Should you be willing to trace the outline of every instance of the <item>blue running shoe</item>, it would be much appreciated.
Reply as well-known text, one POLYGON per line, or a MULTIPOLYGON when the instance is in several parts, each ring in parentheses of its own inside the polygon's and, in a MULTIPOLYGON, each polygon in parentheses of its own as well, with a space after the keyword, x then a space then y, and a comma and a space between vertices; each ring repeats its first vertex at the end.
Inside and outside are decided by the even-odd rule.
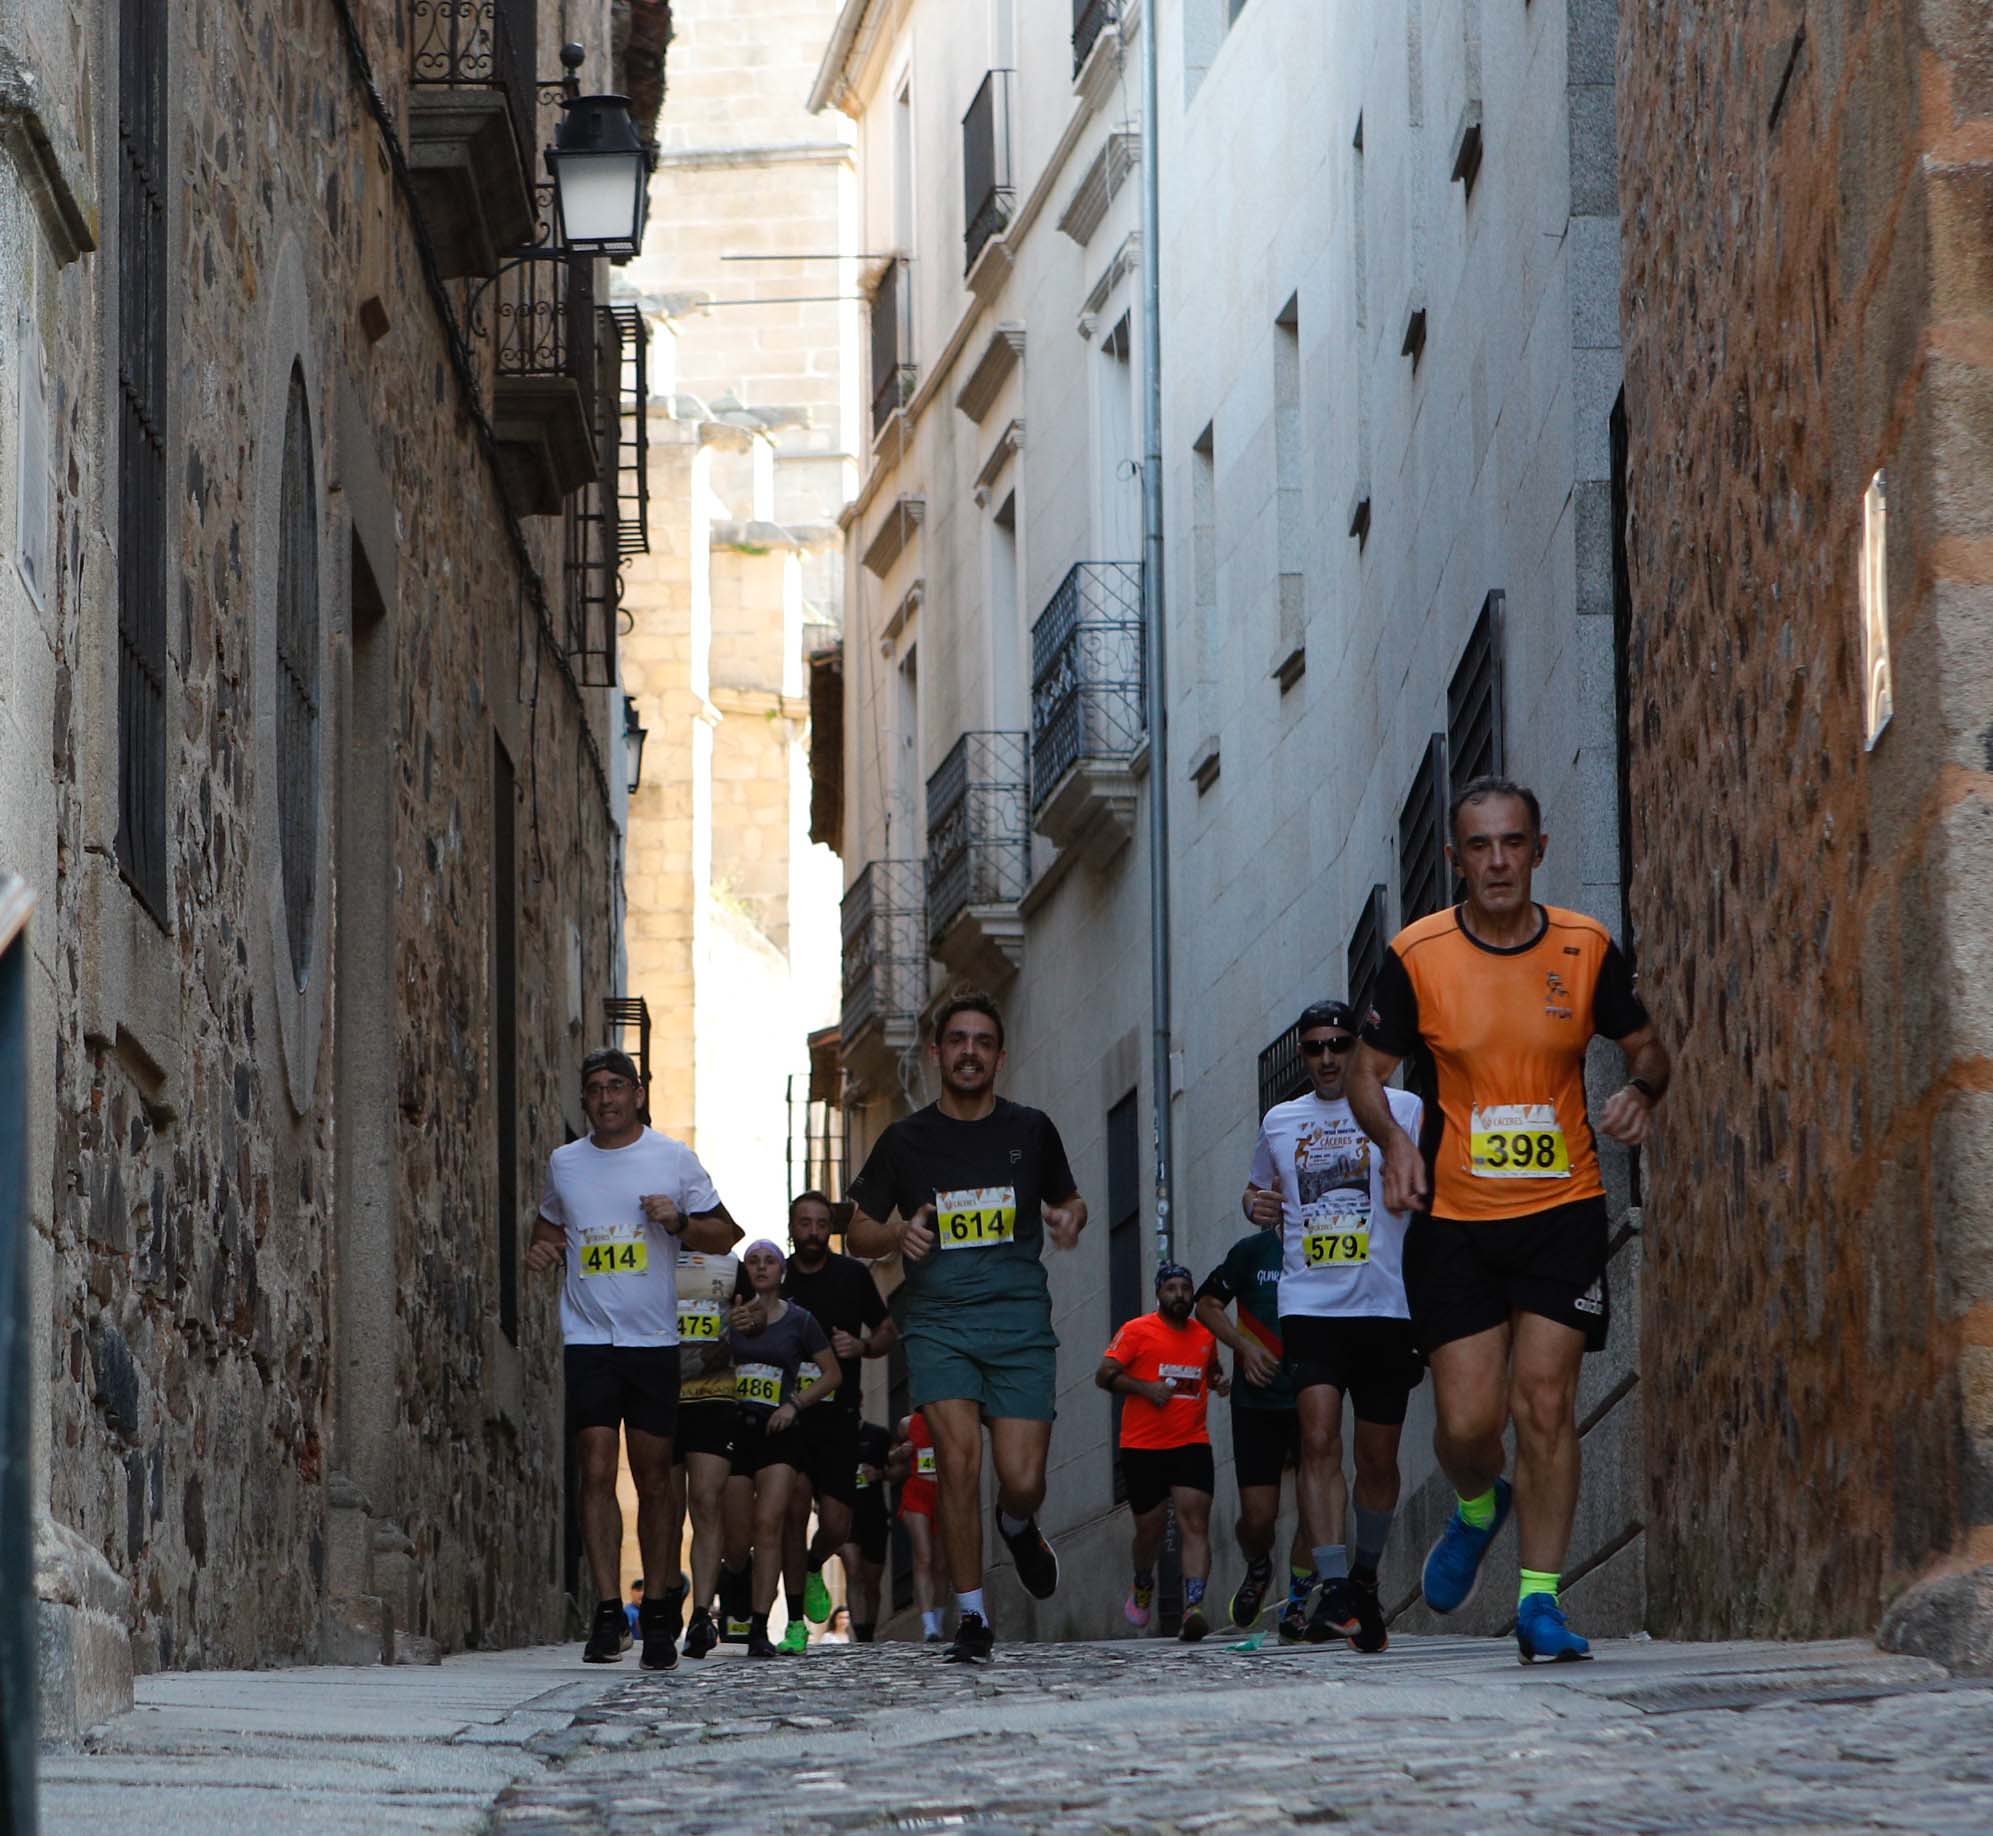
POLYGON ((1524 1598, 1519 1607, 1516 1631, 1521 1662, 1526 1665, 1541 1659, 1559 1662, 1588 1661, 1592 1657, 1587 1640, 1570 1629, 1557 1598, 1550 1594, 1532 1594, 1524 1598))
POLYGON ((1472 1598, 1484 1556, 1511 1512, 1513 1495, 1510 1483, 1498 1477, 1495 1481, 1496 1507, 1493 1523, 1486 1529, 1477 1529, 1465 1523, 1456 1507, 1441 1535, 1428 1554, 1422 1572, 1422 1589, 1425 1602, 1435 1613, 1448 1614, 1460 1609, 1472 1598))

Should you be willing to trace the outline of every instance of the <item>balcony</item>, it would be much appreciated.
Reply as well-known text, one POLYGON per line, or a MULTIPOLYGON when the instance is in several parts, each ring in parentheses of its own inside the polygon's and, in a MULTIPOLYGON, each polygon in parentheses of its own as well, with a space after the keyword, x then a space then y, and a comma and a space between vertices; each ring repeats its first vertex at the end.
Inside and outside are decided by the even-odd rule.
POLYGON ((495 281, 495 379, 492 417, 511 503, 523 515, 557 514, 568 496, 599 478, 604 447, 597 418, 598 338, 593 257, 570 255, 556 259, 518 258, 495 281))
POLYGON ((648 552, 647 331, 639 308, 625 305, 598 309, 597 376, 605 384, 614 378, 619 386, 596 389, 598 476, 565 500, 565 651, 578 680, 587 686, 606 686, 619 680, 616 650, 623 598, 623 569, 631 558, 648 552))
POLYGON ((1029 787, 1030 735, 1020 732, 970 732, 961 737, 927 784, 928 838, 926 902, 931 953, 963 982, 992 989, 1010 979, 1022 962, 1024 927, 1018 908, 1029 881, 1029 787))
POLYGON ((1033 711, 1031 775, 1033 826, 1062 849, 1076 848, 1098 865, 1111 858, 1133 833, 1139 769, 1146 759, 1145 665, 1140 563, 1082 562, 1072 567, 1032 631, 1033 711))
POLYGON ((873 433, 875 440, 896 411, 912 397, 915 373, 911 358, 911 293, 907 260, 896 257, 888 263, 879 280, 871 301, 870 340, 873 433))
POLYGON ((962 122, 965 221, 965 271, 973 288, 979 260, 989 243, 1008 226, 1015 202, 1011 128, 1011 89, 1014 72, 1006 68, 988 72, 962 122))
POLYGON ((869 861, 845 896, 842 905, 843 995, 841 1029, 846 1074, 859 1094, 888 1094, 901 1090, 900 1059, 918 1042, 920 1017, 926 998, 928 954, 924 893, 925 865, 919 860, 869 861))
POLYGON ((534 222, 533 175, 538 143, 535 101, 538 14, 535 0, 411 0, 411 52, 408 121, 410 178, 443 276, 493 275, 506 251, 530 241, 534 222))
POLYGON ((1119 18, 1118 0, 1074 0, 1072 41, 1074 78, 1078 78, 1104 28, 1119 18))

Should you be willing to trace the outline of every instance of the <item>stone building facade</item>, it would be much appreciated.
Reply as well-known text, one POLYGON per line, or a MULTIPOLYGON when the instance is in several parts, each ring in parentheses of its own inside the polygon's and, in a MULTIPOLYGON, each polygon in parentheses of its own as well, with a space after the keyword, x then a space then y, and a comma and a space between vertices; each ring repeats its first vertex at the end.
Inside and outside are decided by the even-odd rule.
POLYGON ((502 262, 548 229, 539 150, 551 137, 562 24, 584 44, 583 87, 658 91, 668 10, 654 0, 449 8, 392 0, 214 8, 164 0, 9 0, 0 10, 6 159, 0 162, 0 259, 9 278, 0 393, 0 635, 0 856, 34 888, 34 1221, 44 1725, 57 1734, 100 1717, 137 1668, 395 1656, 548 1637, 564 1628, 568 1568, 555 1304, 519 1263, 547 1152, 579 1126, 576 1069, 621 985, 622 709, 600 596, 602 520, 615 493, 623 328, 601 312, 606 265, 502 262))
POLYGON ((1704 1635, 1865 1631, 1894 1598, 1885 1638, 1981 1668, 1993 1662, 1993 1026, 1987 886, 1993 855, 1993 345, 1993 21, 1974 5, 1683 7, 1627 3, 1619 50, 1621 170, 1641 193, 1625 224, 1635 910, 1647 989, 1664 1032, 1693 1044, 1650 1155, 1644 1396, 1650 1561, 1656 1629, 1704 1635))

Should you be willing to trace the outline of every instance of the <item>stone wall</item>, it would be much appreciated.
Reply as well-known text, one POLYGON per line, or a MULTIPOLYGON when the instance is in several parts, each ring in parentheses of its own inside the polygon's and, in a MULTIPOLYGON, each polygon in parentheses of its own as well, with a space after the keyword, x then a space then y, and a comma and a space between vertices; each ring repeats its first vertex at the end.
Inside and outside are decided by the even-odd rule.
POLYGON ((1982 8, 1943 1, 1744 8, 1626 0, 1619 53, 1631 521, 1634 910, 1646 997, 1682 1064, 1648 1161, 1643 1385, 1653 1623, 1657 1632, 1820 1634, 1867 1629, 1891 1596, 1922 1575, 1993 1557, 1993 1233, 1986 1195, 1993 1118, 1987 878, 1993 855, 1993 337, 1993 26, 1982 8), (1865 754, 1858 572, 1865 488, 1886 467, 1895 718, 1865 754))

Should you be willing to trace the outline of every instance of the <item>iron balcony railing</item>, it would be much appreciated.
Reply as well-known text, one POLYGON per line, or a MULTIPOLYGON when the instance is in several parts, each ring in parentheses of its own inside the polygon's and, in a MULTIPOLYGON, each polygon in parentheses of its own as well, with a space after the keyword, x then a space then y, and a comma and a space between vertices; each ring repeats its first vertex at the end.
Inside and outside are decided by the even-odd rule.
POLYGON ((848 1043, 868 1024, 916 1023, 926 998, 928 952, 924 908, 925 863, 920 860, 886 860, 867 863, 842 903, 843 989, 841 1031, 848 1043))
POLYGON ((870 342, 872 389, 872 423, 875 437, 894 413, 911 395, 915 376, 911 356, 911 296, 907 259, 898 257, 890 261, 878 284, 871 303, 870 342))
POLYGON ((1080 562, 1073 566, 1032 629, 1033 699, 1031 780, 1033 813, 1040 811, 1067 772, 1083 760, 1127 761, 1142 747, 1146 733, 1141 563, 1080 562))
POLYGON ((524 171, 531 176, 537 164, 535 91, 537 43, 537 0, 410 0, 411 84, 417 87, 479 87, 495 89, 503 93, 524 171))
POLYGON ((1012 70, 995 68, 987 73, 962 121, 965 204, 965 271, 972 269, 988 241, 1007 226, 1015 200, 1011 127, 1012 70))
POLYGON ((565 500, 566 651, 582 682, 603 687, 618 679, 616 649, 625 592, 624 566, 633 556, 648 552, 648 522, 646 330, 640 310, 632 305, 600 308, 597 353, 601 380, 617 379, 618 388, 601 387, 596 397, 597 478, 565 500))
POLYGON ((1104 27, 1119 18, 1118 0, 1074 0, 1072 41, 1074 58, 1073 69, 1077 76, 1104 27))
POLYGON ((1029 883, 1030 735, 1022 732, 965 732, 928 781, 927 909, 930 940, 938 940, 956 918, 969 906, 1012 905, 1021 899, 1029 883))

